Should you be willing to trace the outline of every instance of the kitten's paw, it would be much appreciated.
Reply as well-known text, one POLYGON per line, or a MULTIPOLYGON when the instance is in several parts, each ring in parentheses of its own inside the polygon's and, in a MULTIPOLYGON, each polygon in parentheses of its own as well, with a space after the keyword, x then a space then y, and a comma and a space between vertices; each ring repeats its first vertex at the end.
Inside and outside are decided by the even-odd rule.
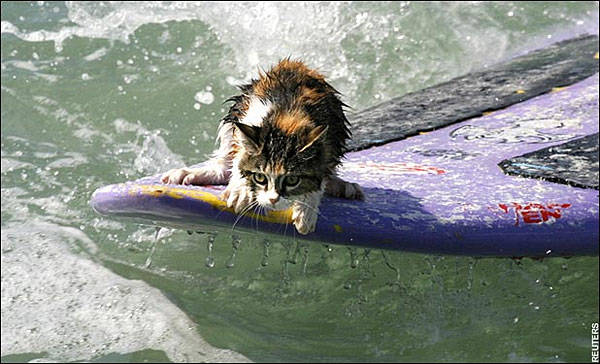
POLYGON ((162 183, 175 184, 181 184, 185 177, 189 174, 189 170, 185 168, 177 168, 179 169, 174 169, 170 170, 162 175, 160 179, 162 183))
POLYGON ((301 206, 295 206, 293 209, 292 218, 294 225, 299 233, 305 235, 315 231, 318 215, 316 212, 301 206))
POLYGON ((335 197, 355 200, 359 200, 364 201, 365 197, 361 187, 356 183, 347 182, 343 180, 336 176, 333 176, 327 181, 325 189, 326 194, 335 197))
POLYGON ((195 185, 219 184, 227 182, 227 176, 223 173, 211 168, 199 168, 193 169, 182 168, 178 169, 173 169, 165 173, 161 178, 161 182, 172 184, 195 185))
POLYGON ((345 190, 345 198, 363 201, 365 200, 365 196, 363 191, 359 184, 355 183, 346 183, 345 190))
POLYGON ((201 185, 214 184, 217 179, 217 177, 214 172, 215 171, 203 169, 196 169, 191 171, 183 178, 182 183, 184 185, 201 185))
POLYGON ((251 193, 245 185, 239 186, 231 186, 230 184, 222 194, 221 198, 227 202, 227 207, 233 208, 236 213, 239 213, 252 202, 252 197, 251 193))

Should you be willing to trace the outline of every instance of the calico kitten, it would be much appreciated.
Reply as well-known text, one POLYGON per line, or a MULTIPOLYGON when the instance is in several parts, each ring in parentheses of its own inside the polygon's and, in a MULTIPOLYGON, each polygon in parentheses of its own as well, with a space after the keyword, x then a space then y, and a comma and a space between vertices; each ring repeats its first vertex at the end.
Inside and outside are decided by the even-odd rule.
POLYGON ((221 145, 208 162, 195 169, 184 168, 171 170, 162 176, 162 183, 187 184, 229 184, 222 196, 236 212, 242 213, 258 206, 278 210, 293 207, 292 218, 297 231, 302 234, 313 232, 316 225, 320 200, 324 192, 336 197, 363 200, 364 196, 359 184, 346 182, 336 176, 335 171, 346 149, 346 142, 350 136, 347 120, 342 109, 345 105, 338 97, 338 92, 325 81, 322 75, 306 67, 302 62, 285 59, 251 83, 240 87, 242 94, 229 99, 233 104, 219 126, 218 139, 221 145))

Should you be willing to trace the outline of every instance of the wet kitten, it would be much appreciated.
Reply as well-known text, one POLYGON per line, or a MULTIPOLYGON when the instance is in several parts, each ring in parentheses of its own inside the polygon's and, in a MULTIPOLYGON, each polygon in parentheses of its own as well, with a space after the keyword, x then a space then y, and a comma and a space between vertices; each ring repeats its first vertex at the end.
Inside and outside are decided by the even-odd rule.
POLYGON ((337 91, 327 83, 322 75, 306 67, 303 63, 287 59, 282 61, 265 74, 261 73, 259 79, 240 87, 242 94, 228 99, 234 103, 220 124, 218 135, 220 146, 214 153, 211 159, 200 168, 193 169, 185 168, 171 170, 161 177, 162 183, 189 184, 229 184, 222 196, 236 212, 242 213, 258 206, 278 210, 293 207, 292 219, 299 233, 307 234, 315 230, 320 200, 324 192, 336 197, 364 200, 363 192, 357 184, 343 181, 334 174, 346 149, 346 142, 350 136, 347 120, 341 107, 346 106, 339 100, 337 91))

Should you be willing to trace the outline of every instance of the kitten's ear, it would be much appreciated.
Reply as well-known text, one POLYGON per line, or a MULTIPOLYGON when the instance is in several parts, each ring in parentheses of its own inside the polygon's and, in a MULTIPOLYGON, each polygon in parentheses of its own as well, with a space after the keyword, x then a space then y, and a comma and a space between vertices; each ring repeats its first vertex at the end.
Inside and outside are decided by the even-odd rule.
POLYGON ((244 136, 245 141, 249 143, 247 144, 257 150, 260 144, 260 136, 261 128, 257 126, 252 126, 238 122, 234 122, 234 124, 237 128, 244 136))
POLYGON ((306 143, 298 152, 299 154, 308 148, 325 135, 328 129, 328 126, 326 126, 320 125, 322 126, 318 126, 311 131, 308 135, 306 143))

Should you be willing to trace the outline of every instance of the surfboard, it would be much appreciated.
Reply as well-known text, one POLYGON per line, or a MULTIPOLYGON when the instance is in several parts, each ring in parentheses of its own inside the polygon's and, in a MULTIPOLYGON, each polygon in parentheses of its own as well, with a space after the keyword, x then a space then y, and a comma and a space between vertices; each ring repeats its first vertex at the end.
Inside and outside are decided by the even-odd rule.
POLYGON ((584 79, 566 87, 549 87, 549 93, 530 92, 529 99, 524 101, 520 98, 529 92, 527 84, 500 84, 509 96, 518 95, 514 105, 493 111, 487 106, 475 108, 480 116, 444 122, 436 126, 426 125, 426 132, 416 128, 401 135, 387 135, 384 139, 402 139, 385 143, 373 133, 357 132, 370 137, 354 142, 354 152, 347 153, 339 172, 342 179, 360 183, 365 193, 366 201, 352 201, 328 197, 322 199, 315 233, 299 235, 291 222, 291 210, 237 215, 218 197, 225 186, 186 186, 160 184, 158 175, 99 188, 91 197, 91 205, 98 213, 118 219, 129 218, 141 223, 190 230, 231 232, 234 225, 237 232, 253 233, 258 231, 282 237, 338 244, 440 254, 510 257, 532 257, 597 255, 599 234, 598 153, 598 57, 596 36, 594 45, 581 54, 596 61, 578 76, 584 79))

